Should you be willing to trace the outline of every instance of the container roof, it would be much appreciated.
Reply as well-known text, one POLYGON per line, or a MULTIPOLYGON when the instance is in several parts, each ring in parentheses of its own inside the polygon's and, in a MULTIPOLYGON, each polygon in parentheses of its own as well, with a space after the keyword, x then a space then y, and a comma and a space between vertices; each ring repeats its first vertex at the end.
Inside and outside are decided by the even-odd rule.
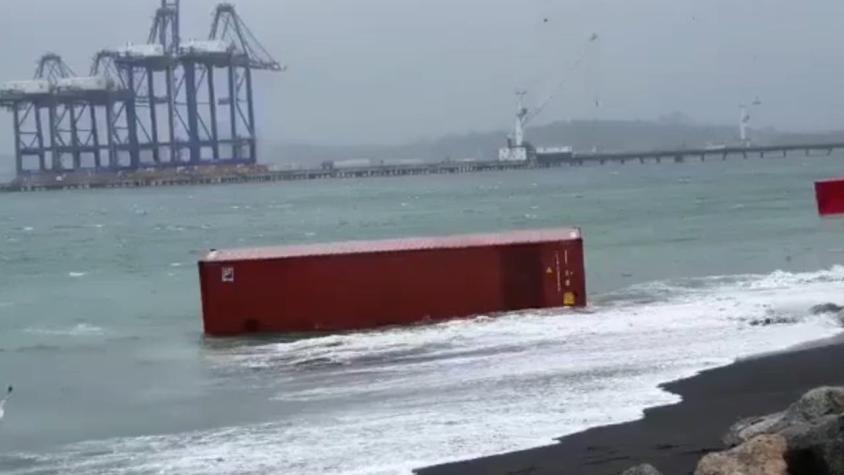
POLYGON ((552 229, 517 231, 488 234, 476 234, 445 237, 433 237, 368 241, 355 241, 335 243, 298 245, 228 250, 214 250, 207 253, 201 262, 228 262, 333 255, 366 254, 435 249, 454 249, 538 243, 546 242, 575 240, 581 238, 581 231, 577 228, 557 228, 552 229))

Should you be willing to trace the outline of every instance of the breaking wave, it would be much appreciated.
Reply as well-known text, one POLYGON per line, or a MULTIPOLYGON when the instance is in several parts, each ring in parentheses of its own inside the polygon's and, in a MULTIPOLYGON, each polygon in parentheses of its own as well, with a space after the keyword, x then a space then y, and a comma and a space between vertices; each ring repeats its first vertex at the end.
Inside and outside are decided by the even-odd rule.
POLYGON ((105 334, 105 330, 101 327, 85 323, 80 323, 70 327, 32 327, 24 329, 24 333, 35 335, 50 336, 73 337, 98 336, 105 334))
POLYGON ((596 426, 636 420, 646 408, 678 402, 678 397, 662 390, 659 385, 757 354, 780 350, 840 333, 841 324, 837 315, 811 313, 812 306, 841 300, 844 266, 817 272, 727 276, 649 283, 598 296, 589 310, 577 312, 538 312, 455 321, 436 325, 220 348, 209 351, 207 364, 226 384, 247 374, 271 390, 281 410, 270 423, 179 434, 85 442, 43 455, 20 454, 27 466, 13 468, 9 473, 26 474, 60 469, 83 473, 171 473, 406 474, 421 466, 549 444, 557 437, 596 426))

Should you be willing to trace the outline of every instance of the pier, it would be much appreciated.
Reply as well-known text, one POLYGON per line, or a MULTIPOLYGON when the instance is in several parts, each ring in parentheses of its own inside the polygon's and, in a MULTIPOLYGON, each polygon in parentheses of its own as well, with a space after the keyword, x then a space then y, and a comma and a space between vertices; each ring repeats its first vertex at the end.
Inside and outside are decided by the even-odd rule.
POLYGON ((283 182, 338 179, 357 179, 383 177, 397 177, 509 171, 558 167, 657 163, 678 164, 693 161, 798 157, 831 155, 835 150, 844 150, 844 142, 830 143, 808 143, 765 146, 679 149, 596 153, 574 153, 567 156, 539 156, 535 159, 523 162, 489 161, 448 161, 423 163, 408 165, 379 165, 332 169, 320 168, 289 170, 269 170, 262 167, 213 170, 206 167, 169 172, 114 174, 71 173, 49 177, 39 174, 30 177, 23 175, 11 183, 0 185, 0 192, 17 192, 86 189, 129 188, 283 182))
POLYGON ((570 160, 573 164, 582 165, 589 162, 597 162, 601 164, 608 162, 616 162, 624 164, 628 161, 636 161, 643 163, 650 161, 660 163, 664 160, 672 160, 676 162, 683 162, 689 159, 705 160, 714 158, 724 160, 737 157, 745 159, 753 157, 764 158, 773 156, 788 157, 789 153, 809 156, 814 152, 821 152, 830 156, 834 150, 844 149, 844 142, 835 142, 833 143, 813 143, 758 146, 739 146, 690 149, 662 150, 635 152, 581 153, 575 153, 570 160))

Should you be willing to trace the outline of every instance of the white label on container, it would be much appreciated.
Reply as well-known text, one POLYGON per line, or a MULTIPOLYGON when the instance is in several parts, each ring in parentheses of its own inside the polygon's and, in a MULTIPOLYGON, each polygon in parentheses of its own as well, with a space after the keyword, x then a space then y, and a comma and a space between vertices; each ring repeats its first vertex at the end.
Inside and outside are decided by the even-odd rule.
POLYGON ((235 283, 235 272, 233 267, 223 267, 222 270, 222 282, 227 283, 235 283))

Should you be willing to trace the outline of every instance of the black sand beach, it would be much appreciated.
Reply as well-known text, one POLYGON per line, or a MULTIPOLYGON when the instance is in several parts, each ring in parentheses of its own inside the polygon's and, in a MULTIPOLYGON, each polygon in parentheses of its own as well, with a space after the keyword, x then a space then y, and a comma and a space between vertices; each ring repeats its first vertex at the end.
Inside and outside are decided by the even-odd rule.
POLYGON ((651 463, 666 474, 692 474, 699 459, 707 452, 721 448, 720 439, 729 426, 741 418, 781 411, 810 389, 827 385, 844 385, 844 340, 838 338, 827 345, 741 361, 730 366, 705 372, 695 377, 665 385, 665 389, 682 396, 683 403, 648 410, 641 421, 597 428, 563 438, 556 445, 418 470, 419 475, 488 474, 537 475, 541 474, 614 475, 639 463, 651 463))

